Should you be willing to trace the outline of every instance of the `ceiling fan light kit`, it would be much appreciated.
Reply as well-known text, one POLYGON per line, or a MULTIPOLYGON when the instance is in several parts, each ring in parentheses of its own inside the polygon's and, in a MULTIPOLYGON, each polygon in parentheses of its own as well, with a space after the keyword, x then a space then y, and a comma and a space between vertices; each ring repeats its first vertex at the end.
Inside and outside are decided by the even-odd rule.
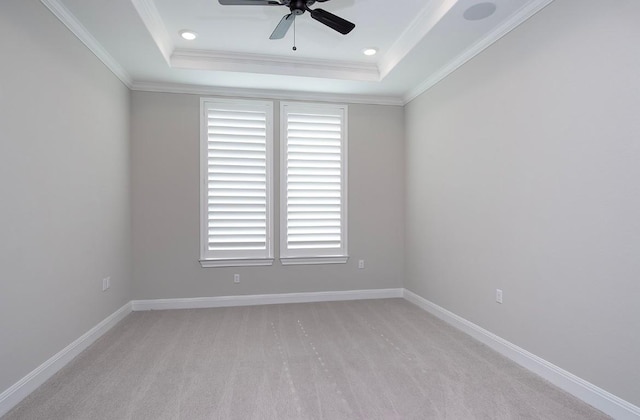
POLYGON ((308 11, 313 19, 344 35, 348 34, 355 28, 355 24, 322 9, 311 9, 310 6, 317 2, 325 2, 329 0, 283 0, 279 1, 273 0, 218 0, 221 5, 266 6, 284 6, 289 8, 290 13, 284 16, 273 31, 270 37, 272 40, 284 38, 289 29, 294 22, 296 17, 303 14, 308 11))

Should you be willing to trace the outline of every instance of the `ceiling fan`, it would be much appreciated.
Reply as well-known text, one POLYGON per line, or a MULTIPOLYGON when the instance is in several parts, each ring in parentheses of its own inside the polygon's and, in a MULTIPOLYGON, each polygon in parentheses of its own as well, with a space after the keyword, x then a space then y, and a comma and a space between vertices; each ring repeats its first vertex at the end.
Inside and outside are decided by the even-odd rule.
POLYGON ((221 5, 239 5, 262 6, 287 6, 291 12, 283 17, 271 35, 269 39, 282 39, 286 34, 297 16, 301 15, 306 11, 310 12, 312 18, 342 34, 345 35, 355 28, 355 24, 322 9, 310 9, 309 7, 318 2, 325 2, 329 0, 218 0, 221 5))

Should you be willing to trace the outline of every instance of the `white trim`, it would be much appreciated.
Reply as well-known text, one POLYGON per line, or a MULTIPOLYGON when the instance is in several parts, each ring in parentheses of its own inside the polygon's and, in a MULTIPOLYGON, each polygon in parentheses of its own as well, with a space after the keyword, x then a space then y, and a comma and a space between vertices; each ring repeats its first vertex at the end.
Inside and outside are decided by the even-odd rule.
POLYGON ((126 71, 102 46, 91 34, 59 0, 41 0, 41 3, 49 9, 77 38, 119 79, 130 89, 133 82, 131 77, 126 71))
POLYGON ((132 306, 130 301, 66 347, 53 356, 17 382, 12 386, 0 394, 0 417, 8 412, 27 396, 71 361, 75 357, 88 347, 125 317, 132 311, 132 306))
POLYGON ((325 256, 323 257, 292 257, 280 258, 281 264, 285 266, 290 265, 299 265, 322 264, 343 264, 347 262, 350 256, 339 256, 337 257, 325 256))
POLYGON ((275 304, 395 298, 403 298, 466 333, 524 367, 614 418, 621 420, 640 420, 640 408, 572 374, 459 316, 406 289, 399 288, 383 289, 258 295, 171 299, 137 300, 129 302, 34 370, 5 391, 0 394, 0 416, 6 414, 22 400, 125 317, 132 311, 203 308, 208 308, 275 304))
POLYGON ((232 267, 253 266, 269 266, 273 265, 274 258, 269 258, 265 259, 222 259, 200 260, 200 264, 202 268, 232 267))
POLYGON ((300 264, 318 264, 345 263, 346 259, 338 261, 338 258, 348 258, 348 139, 349 135, 348 128, 348 104, 330 104, 295 102, 282 102, 280 104, 280 137, 279 141, 280 153, 280 249, 281 261, 283 265, 300 264), (289 197, 288 190, 288 117, 289 113, 310 113, 316 115, 340 116, 340 171, 341 175, 340 190, 341 213, 340 218, 341 228, 340 249, 333 248, 329 249, 316 248, 306 249, 288 249, 288 201, 289 197))
POLYGON ((404 289, 396 288, 394 289, 380 289, 337 291, 256 295, 230 296, 172 299, 138 300, 132 301, 132 311, 180 309, 211 308, 276 304, 342 301, 371 299, 402 298, 404 289))
POLYGON ((274 159, 273 155, 274 131, 274 110, 273 101, 232 99, 224 98, 208 98, 202 97, 200 101, 200 218, 200 259, 202 267, 223 267, 249 265, 272 265, 274 252, 274 232, 273 177, 274 159), (209 196, 208 179, 209 175, 208 150, 209 137, 208 130, 208 107, 216 105, 226 109, 258 111, 265 113, 265 152, 266 174, 265 190, 266 209, 265 213, 266 223, 266 250, 216 251, 209 250, 208 204, 209 196), (239 260, 245 260, 247 264, 238 264, 239 260), (271 263, 266 263, 268 259, 271 263))
POLYGON ((555 0, 535 0, 527 4, 505 21, 476 42, 447 64, 431 75, 404 95, 403 104, 407 104, 420 95, 430 89, 468 61, 477 55, 524 22, 555 0))
MULTIPOLYGON (((174 83, 134 81, 124 68, 113 58, 80 22, 59 0, 40 0, 77 38, 87 46, 98 59, 131 90, 156 92, 255 98, 267 98, 279 100, 297 100, 403 106, 434 86, 454 71, 505 35, 555 0, 536 0, 528 3, 511 17, 448 63, 402 96, 381 96, 377 95, 290 91, 204 86, 174 83)), ((450 0, 440 0, 439 4, 431 2, 423 9, 382 59, 378 65, 358 63, 340 63, 322 60, 293 62, 268 56, 186 50, 176 50, 153 0, 130 0, 141 18, 169 66, 196 68, 224 67, 247 66, 243 71, 254 71, 259 67, 259 72, 272 73, 277 68, 279 74, 287 74, 294 69, 298 75, 301 68, 320 73, 320 77, 332 77, 340 79, 381 81, 433 26, 434 10, 439 13, 448 10, 450 0)))
POLYGON ((403 297, 408 301, 464 332, 503 355, 576 397, 609 415, 619 420, 628 419, 640 420, 640 408, 553 364, 504 339, 408 290, 404 289, 403 297))
POLYGON ((378 68, 375 64, 367 63, 311 59, 255 54, 185 49, 177 49, 172 52, 170 63, 173 68, 193 69, 200 70, 241 72, 267 74, 298 76, 348 80, 379 82, 381 80, 378 68))
POLYGON ((379 62, 378 66, 381 80, 385 78, 416 46, 441 20, 459 0, 433 0, 428 2, 412 21, 384 55, 379 62))
POLYGON ((160 14, 153 0, 130 0, 155 43, 163 57, 169 66, 171 66, 171 57, 174 51, 174 45, 160 14))
POLYGON ((311 92, 255 89, 224 87, 219 87, 173 83, 141 82, 137 81, 132 84, 131 89, 135 91, 187 94, 258 99, 291 100, 326 102, 333 103, 367 104, 376 105, 401 106, 405 104, 401 97, 391 96, 376 96, 352 94, 334 94, 319 92, 311 92))

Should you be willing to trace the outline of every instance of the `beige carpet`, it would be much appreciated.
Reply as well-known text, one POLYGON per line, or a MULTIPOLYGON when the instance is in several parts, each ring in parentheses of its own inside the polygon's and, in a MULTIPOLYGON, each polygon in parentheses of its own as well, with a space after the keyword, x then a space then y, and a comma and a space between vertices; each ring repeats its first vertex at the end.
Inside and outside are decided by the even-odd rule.
POLYGON ((608 417, 518 366, 481 344, 401 299, 259 306, 250 307, 140 312, 133 313, 10 412, 2 420, 29 419, 405 419, 600 419, 608 417))

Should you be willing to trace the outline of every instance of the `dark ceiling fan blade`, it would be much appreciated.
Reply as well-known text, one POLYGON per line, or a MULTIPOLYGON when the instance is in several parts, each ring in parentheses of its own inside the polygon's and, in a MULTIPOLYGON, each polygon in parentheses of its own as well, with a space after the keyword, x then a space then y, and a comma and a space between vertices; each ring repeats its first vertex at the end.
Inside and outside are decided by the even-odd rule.
POLYGON ((257 5, 262 6, 267 5, 282 6, 283 4, 276 0, 218 0, 220 5, 257 5))
POLYGON ((337 31, 340 33, 345 35, 355 28, 355 24, 322 9, 315 9, 310 11, 312 18, 337 31))
POLYGON ((296 16, 293 12, 289 14, 284 16, 274 30, 270 37, 271 40, 280 39, 284 38, 290 27, 294 21, 296 16))

